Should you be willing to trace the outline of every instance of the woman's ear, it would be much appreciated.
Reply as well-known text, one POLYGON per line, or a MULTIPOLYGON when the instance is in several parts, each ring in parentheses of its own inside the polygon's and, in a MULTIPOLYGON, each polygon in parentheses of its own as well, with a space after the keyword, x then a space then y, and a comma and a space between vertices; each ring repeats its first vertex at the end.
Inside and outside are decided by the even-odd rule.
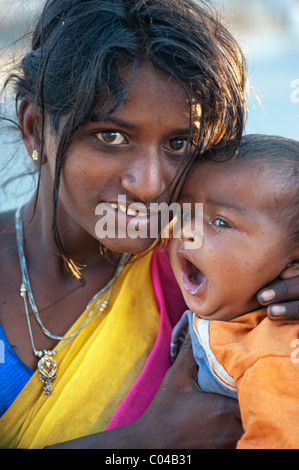
MULTIPOLYGON (((19 124, 22 134, 22 138, 27 150, 27 151, 31 158, 34 152, 39 152, 40 148, 41 122, 39 113, 36 109, 34 104, 26 99, 23 99, 20 105, 18 115, 18 120, 19 124)), ((41 163, 44 164, 47 160, 43 154, 41 157, 42 158, 41 163)), ((39 164, 39 158, 33 158, 35 163, 39 164)))
POLYGON ((279 277, 282 279, 287 279, 295 277, 299 275, 299 257, 298 259, 288 264, 284 270, 282 272, 279 277))

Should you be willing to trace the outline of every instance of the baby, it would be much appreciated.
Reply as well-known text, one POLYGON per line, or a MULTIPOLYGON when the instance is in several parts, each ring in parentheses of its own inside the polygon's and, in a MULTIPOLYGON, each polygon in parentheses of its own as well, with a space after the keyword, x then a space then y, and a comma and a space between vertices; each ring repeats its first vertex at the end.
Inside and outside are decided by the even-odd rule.
POLYGON ((237 448, 298 448, 299 400, 298 396, 299 368, 296 352, 299 342, 299 324, 288 321, 271 321, 256 299, 256 293, 267 284, 278 277, 289 278, 299 274, 299 143, 286 138, 258 135, 245 136, 237 152, 230 150, 208 154, 206 158, 193 166, 181 194, 180 201, 183 206, 195 207, 195 203, 203 203, 203 222, 199 223, 194 216, 195 210, 183 215, 183 225, 180 238, 173 238, 170 243, 169 250, 172 267, 188 308, 173 333, 172 354, 175 359, 183 333, 189 328, 195 358, 198 364, 198 385, 205 392, 225 394, 239 399, 244 433, 237 448))

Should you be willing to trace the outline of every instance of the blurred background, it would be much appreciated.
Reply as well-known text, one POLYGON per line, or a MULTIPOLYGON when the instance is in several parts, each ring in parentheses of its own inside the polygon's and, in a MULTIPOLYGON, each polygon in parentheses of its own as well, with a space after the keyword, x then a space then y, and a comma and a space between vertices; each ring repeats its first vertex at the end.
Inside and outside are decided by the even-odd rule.
MULTIPOLYGON (((215 4, 228 28, 232 31, 244 50, 248 62, 250 93, 248 100, 248 118, 246 133, 257 133, 276 134, 295 139, 299 139, 299 0, 215 0, 215 4)), ((9 66, 23 54, 28 46, 28 39, 24 38, 21 43, 15 41, 31 29, 32 21, 43 4, 43 0, 0 0, 0 86, 5 78, 9 66)), ((24 153, 21 144, 16 141, 16 135, 8 132, 7 125, 0 124, 0 186, 11 176, 23 173, 30 163, 29 157, 20 158, 24 153), (17 152, 18 158, 12 158, 17 152)), ((0 211, 15 207, 26 199, 34 185, 33 179, 29 177, 10 184, 5 191, 0 191, 0 211)), ((0 115, 14 116, 13 106, 9 98, 5 99, 0 96, 0 115)))
POLYGON ((252 90, 248 101, 248 116, 247 133, 257 133, 276 134, 295 139, 299 139, 299 0, 218 0, 217 4, 228 26, 240 43, 247 58, 249 73, 249 84, 252 90))

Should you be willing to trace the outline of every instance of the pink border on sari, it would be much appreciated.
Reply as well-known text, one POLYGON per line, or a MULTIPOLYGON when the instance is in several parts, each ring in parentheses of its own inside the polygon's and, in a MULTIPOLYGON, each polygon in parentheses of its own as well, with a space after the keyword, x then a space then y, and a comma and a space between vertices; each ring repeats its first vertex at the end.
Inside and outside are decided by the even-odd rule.
POLYGON ((173 327, 177 322, 186 308, 182 295, 177 285, 171 268, 167 251, 156 249, 153 254, 151 262, 151 271, 152 281, 158 309, 160 313, 160 327, 156 342, 139 377, 120 405, 106 428, 108 430, 123 426, 140 418, 146 410, 155 396, 168 369, 171 365, 170 350, 171 335, 173 327))

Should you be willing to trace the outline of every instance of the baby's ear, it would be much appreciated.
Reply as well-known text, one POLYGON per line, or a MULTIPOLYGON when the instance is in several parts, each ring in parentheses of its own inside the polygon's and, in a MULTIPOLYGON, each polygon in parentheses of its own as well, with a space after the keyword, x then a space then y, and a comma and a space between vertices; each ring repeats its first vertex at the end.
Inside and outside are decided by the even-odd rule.
POLYGON ((291 263, 290 262, 282 272, 279 277, 282 279, 287 279, 295 277, 299 275, 299 258, 291 263))

